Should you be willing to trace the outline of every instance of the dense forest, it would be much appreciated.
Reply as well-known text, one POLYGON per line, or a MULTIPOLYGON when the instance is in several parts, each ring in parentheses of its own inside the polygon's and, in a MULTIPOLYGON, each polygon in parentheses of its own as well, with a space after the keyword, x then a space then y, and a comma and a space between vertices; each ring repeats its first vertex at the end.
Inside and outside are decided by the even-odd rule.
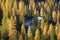
POLYGON ((58 0, 0 0, 0 40, 60 40, 60 1, 58 0))

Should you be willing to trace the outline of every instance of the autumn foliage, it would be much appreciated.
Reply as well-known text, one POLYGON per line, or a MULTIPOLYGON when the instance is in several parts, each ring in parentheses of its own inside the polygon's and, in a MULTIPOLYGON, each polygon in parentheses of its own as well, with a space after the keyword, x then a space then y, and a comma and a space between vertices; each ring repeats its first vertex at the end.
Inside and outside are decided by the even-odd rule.
MULTIPOLYGON (((38 2, 38 0, 37 1, 36 3, 35 0, 27 0, 27 2, 28 4, 25 3, 25 0, 19 0, 21 1, 15 0, 0 0, 0 15, 2 16, 2 20, 0 16, 1 23, 0 21, 1 24, 0 27, 0 40, 60 40, 60 7, 59 9, 60 5, 60 1, 57 1, 57 2, 54 0, 49 0, 38 2), (28 25, 28 28, 25 24, 25 20, 26 18, 25 17, 26 15, 31 16, 33 16, 32 21, 32 26, 28 25), (42 17, 42 19, 37 21, 33 18, 37 18, 35 17, 42 17)), ((29 24, 28 22, 27 24, 29 24)), ((29 20, 29 17, 28 18, 29 20)))

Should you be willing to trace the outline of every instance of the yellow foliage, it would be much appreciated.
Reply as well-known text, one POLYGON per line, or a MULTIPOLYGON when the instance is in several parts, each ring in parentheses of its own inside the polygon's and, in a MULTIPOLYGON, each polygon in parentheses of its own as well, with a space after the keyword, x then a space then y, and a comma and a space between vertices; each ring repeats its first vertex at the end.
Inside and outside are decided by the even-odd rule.
POLYGON ((25 35, 26 33, 25 27, 24 24, 22 24, 21 29, 21 34, 25 35))
POLYGON ((32 9, 34 11, 36 7, 34 0, 29 0, 29 5, 30 9, 32 9))
POLYGON ((19 4, 19 15, 18 13, 20 20, 21 21, 23 22, 24 20, 25 10, 25 6, 23 1, 20 1, 19 4))
POLYGON ((35 2, 34 1, 32 8, 33 8, 34 11, 36 8, 35 2))
POLYGON ((60 31, 57 36, 57 40, 60 40, 60 31))
POLYGON ((52 26, 53 28, 52 24, 50 24, 48 32, 48 35, 49 37, 52 30, 52 26))
POLYGON ((41 29, 43 30, 45 23, 43 18, 41 21, 41 29), (43 26, 43 24, 44 24, 44 25, 43 26))
POLYGON ((33 36, 29 25, 28 32, 28 40, 33 40, 33 36))
POLYGON ((36 40, 40 40, 40 32, 38 28, 35 33, 35 35, 34 39, 36 40))
POLYGON ((46 21, 46 24, 44 26, 43 35, 47 35, 48 27, 48 23, 46 21))
POLYGON ((23 1, 20 1, 19 4, 19 10, 21 15, 23 15, 25 11, 25 6, 23 1))
POLYGON ((37 10, 35 9, 34 11, 34 15, 36 15, 37 14, 37 10))
POLYGON ((23 37, 20 33, 20 37, 19 40, 23 40, 23 37))
POLYGON ((56 21, 57 17, 56 11, 53 11, 52 13, 52 17, 54 21, 56 21))
POLYGON ((17 11, 17 4, 16 0, 14 1, 14 5, 13 6, 15 11, 17 11))
POLYGON ((6 10, 6 14, 9 10, 11 12, 12 0, 6 0, 5 6, 6 10))
POLYGON ((38 4, 39 8, 41 5, 40 1, 38 4))
POLYGON ((47 12, 51 13, 50 12, 50 8, 51 7, 47 6, 47 12))
POLYGON ((57 23, 55 29, 56 35, 58 35, 59 29, 59 23, 57 23))
POLYGON ((43 16, 44 14, 43 8, 41 6, 40 12, 40 16, 43 16))
POLYGON ((60 21, 60 12, 58 11, 57 17, 57 21, 60 21))
POLYGON ((45 2, 44 6, 44 10, 47 10, 47 2, 45 2))
POLYGON ((11 17, 9 20, 8 18, 6 19, 7 23, 6 21, 9 33, 9 38, 10 36, 9 40, 15 40, 16 38, 16 31, 17 33, 16 28, 14 24, 14 20, 13 22, 14 19, 11 17))

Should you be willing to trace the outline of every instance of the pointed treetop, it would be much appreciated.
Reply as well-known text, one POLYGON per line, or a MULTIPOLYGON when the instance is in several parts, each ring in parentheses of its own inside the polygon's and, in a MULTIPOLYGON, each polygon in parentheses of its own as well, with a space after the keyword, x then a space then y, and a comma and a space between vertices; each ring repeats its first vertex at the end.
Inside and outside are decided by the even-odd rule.
POLYGON ((32 33, 29 25, 28 30, 28 37, 31 37, 32 35, 32 33))

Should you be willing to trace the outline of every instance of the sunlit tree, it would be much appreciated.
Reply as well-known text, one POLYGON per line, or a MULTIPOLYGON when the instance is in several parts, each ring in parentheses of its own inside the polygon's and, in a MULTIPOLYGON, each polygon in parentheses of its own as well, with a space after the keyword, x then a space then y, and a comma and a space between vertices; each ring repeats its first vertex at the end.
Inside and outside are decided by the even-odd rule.
POLYGON ((44 19, 41 19, 41 26, 42 32, 45 24, 44 19), (43 24, 44 24, 44 25, 43 26, 43 24))
POLYGON ((57 38, 57 40, 60 40, 60 33, 59 31, 57 38))
POLYGON ((8 27, 10 28, 8 28, 9 34, 9 38, 10 36, 9 40, 17 40, 16 34, 17 34, 16 28, 15 25, 16 25, 14 21, 16 20, 12 18, 14 17, 12 15, 9 20, 8 17, 6 21, 8 22, 6 22, 8 27))
POLYGON ((25 6, 23 1, 20 1, 19 4, 19 15, 20 21, 24 22, 22 21, 24 21, 25 10, 25 6))
POLYGON ((4 36, 6 37, 8 34, 8 28, 7 30, 8 26, 6 22, 8 21, 6 21, 7 17, 5 16, 3 16, 2 23, 2 25, 1 29, 2 27, 1 34, 1 40, 4 40, 5 39, 4 36))
POLYGON ((33 37, 30 27, 28 29, 28 40, 33 40, 33 37))
POLYGON ((56 11, 52 11, 52 17, 55 22, 56 22, 57 18, 57 16, 56 11))
POLYGON ((45 26, 44 24, 44 28, 43 31, 44 29, 43 34, 45 37, 47 35, 48 27, 48 23, 46 22, 45 26))
POLYGON ((50 36, 50 33, 52 29, 52 24, 50 24, 48 32, 48 36, 50 36))
POLYGON ((44 15, 44 11, 42 10, 44 10, 41 6, 40 12, 40 16, 43 17, 44 15))
POLYGON ((42 40, 40 39, 41 35, 40 37, 40 32, 38 28, 35 33, 35 35, 34 40, 42 40))
POLYGON ((22 35, 20 33, 20 37, 19 40, 24 40, 22 35))
POLYGON ((57 21, 60 21, 60 12, 58 11, 57 17, 57 21))
POLYGON ((59 31, 57 35, 57 40, 60 40, 60 23, 59 25, 59 31))
POLYGON ((50 8, 51 7, 47 6, 47 12, 50 13, 50 8))
POLYGON ((47 10, 47 4, 49 3, 45 2, 44 6, 44 10, 47 10))
POLYGON ((50 38, 50 40, 55 40, 55 30, 53 26, 52 27, 52 23, 50 26, 51 26, 50 38))
POLYGON ((25 35, 26 34, 26 30, 24 24, 22 24, 21 29, 21 34, 25 35))
POLYGON ((35 10, 36 6, 34 0, 29 0, 29 9, 35 10))
POLYGON ((18 1, 14 0, 14 4, 13 5, 15 13, 17 14, 17 2, 18 1))
POLYGON ((9 11, 11 13, 12 1, 13 0, 6 0, 5 7, 6 11, 6 15, 9 11))
POLYGON ((58 36, 59 28, 59 23, 58 21, 55 27, 56 36, 57 34, 58 36))

